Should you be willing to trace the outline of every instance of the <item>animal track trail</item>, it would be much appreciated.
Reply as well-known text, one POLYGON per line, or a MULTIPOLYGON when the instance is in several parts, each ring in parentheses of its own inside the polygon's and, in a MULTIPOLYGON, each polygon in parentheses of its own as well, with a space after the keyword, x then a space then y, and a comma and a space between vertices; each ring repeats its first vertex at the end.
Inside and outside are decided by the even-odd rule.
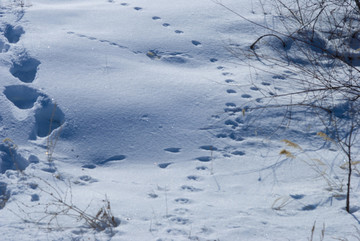
POLYGON ((138 52, 132 50, 128 47, 117 43, 115 42, 104 39, 101 39, 96 37, 90 36, 83 34, 76 33, 72 31, 67 31, 66 33, 70 35, 73 35, 80 38, 84 38, 91 41, 96 41, 100 43, 104 43, 114 47, 127 50, 135 54, 138 54, 138 52))

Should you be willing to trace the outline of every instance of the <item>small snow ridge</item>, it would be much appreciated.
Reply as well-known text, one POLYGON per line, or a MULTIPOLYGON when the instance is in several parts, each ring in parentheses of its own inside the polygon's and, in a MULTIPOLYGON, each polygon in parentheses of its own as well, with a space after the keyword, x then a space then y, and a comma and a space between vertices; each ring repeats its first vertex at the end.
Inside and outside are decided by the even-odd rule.
POLYGON ((20 109, 29 109, 33 107, 37 99, 41 94, 35 89, 26 86, 20 85, 13 85, 11 86, 6 86, 4 92, 3 92, 7 99, 11 101, 14 105, 20 109))
POLYGON ((44 97, 40 102, 40 106, 36 109, 35 114, 35 125, 33 134, 29 137, 32 139, 36 139, 36 136, 40 137, 45 137, 51 134, 54 130, 58 128, 63 124, 65 120, 65 116, 61 109, 54 103, 53 103, 51 99, 44 97), (35 133, 36 135, 35 137, 34 135, 35 133))
POLYGON ((23 157, 19 154, 17 152, 15 147, 11 146, 12 144, 10 143, 11 145, 0 144, 0 173, 4 173, 8 170, 17 170, 21 171, 25 169, 29 164, 29 162, 23 157))
POLYGON ((3 53, 7 52, 9 50, 10 46, 11 45, 9 45, 2 40, 0 38, 0 52, 3 53))
POLYGON ((17 43, 20 39, 21 35, 25 33, 25 32, 21 26, 17 26, 15 27, 9 24, 5 26, 4 35, 7 39, 9 43, 17 43))
POLYGON ((3 209, 5 206, 10 197, 10 193, 7 189, 7 184, 4 182, 0 182, 0 209, 3 209))
POLYGON ((37 74, 38 66, 42 63, 36 59, 30 57, 25 54, 25 55, 21 56, 19 59, 12 62, 12 66, 10 69, 10 73, 21 81, 25 83, 29 83, 33 82, 37 74))
POLYGON ((181 149, 182 148, 178 148, 172 147, 170 148, 163 149, 165 150, 163 151, 174 153, 179 153, 181 149))
POLYGON ((225 125, 228 125, 233 127, 234 128, 238 126, 238 123, 232 120, 226 120, 225 123, 225 125))
POLYGON ((125 159, 127 157, 124 155, 116 155, 114 156, 113 156, 107 159, 100 162, 98 163, 101 164, 105 164, 109 162, 116 161, 120 161, 125 159))

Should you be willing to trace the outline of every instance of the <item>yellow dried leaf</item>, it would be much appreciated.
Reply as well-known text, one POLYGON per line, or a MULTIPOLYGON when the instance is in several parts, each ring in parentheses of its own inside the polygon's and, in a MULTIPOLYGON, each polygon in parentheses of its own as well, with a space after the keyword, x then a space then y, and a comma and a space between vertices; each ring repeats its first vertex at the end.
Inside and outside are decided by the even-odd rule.
POLYGON ((326 164, 319 159, 313 159, 311 160, 319 164, 320 165, 325 166, 326 164))
POLYGON ((333 140, 326 134, 322 132, 318 132, 317 135, 321 137, 326 141, 332 141, 333 143, 333 140))
POLYGON ((295 143, 290 141, 291 140, 283 139, 282 142, 283 142, 287 145, 296 149, 302 150, 302 149, 299 145, 295 143))
POLYGON ((281 150, 279 154, 282 155, 284 155, 289 158, 295 158, 295 156, 290 152, 284 149, 282 150, 281 150))
POLYGON ((245 116, 245 113, 246 111, 243 107, 242 111, 242 115, 245 116))

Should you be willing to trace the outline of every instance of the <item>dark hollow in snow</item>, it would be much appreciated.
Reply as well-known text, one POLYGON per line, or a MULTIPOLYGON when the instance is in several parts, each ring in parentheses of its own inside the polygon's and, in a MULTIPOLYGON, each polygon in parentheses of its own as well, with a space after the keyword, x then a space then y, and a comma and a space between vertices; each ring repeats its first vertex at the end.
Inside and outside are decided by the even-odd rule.
POLYGON ((29 109, 33 107, 37 99, 41 94, 35 89, 22 85, 14 85, 10 86, 6 86, 4 92, 3 92, 7 99, 11 101, 14 105, 20 109, 29 109))
POLYGON ((209 156, 202 156, 204 157, 199 157, 195 159, 202 162, 207 162, 211 161, 211 157, 209 156))
POLYGON ((37 74, 38 66, 42 63, 36 59, 29 57, 26 55, 24 56, 23 56, 18 60, 12 62, 12 66, 10 69, 10 73, 21 81, 25 83, 29 83, 33 82, 37 74))
POLYGON ((219 150, 217 148, 211 145, 205 145, 198 147, 203 150, 212 151, 214 151, 219 150))
POLYGON ((7 24, 4 31, 4 35, 7 39, 9 43, 17 43, 20 39, 21 35, 25 33, 25 32, 21 26, 17 26, 15 27, 9 24, 7 24))
POLYGON ((191 175, 187 177, 187 179, 192 181, 196 181, 200 180, 200 177, 199 176, 191 175))
POLYGON ((96 167, 96 165, 90 164, 86 164, 82 166, 82 168, 93 169, 97 168, 96 167))
POLYGON ((18 154, 16 150, 9 146, 1 143, 0 148, 0 173, 4 173, 8 170, 24 170, 29 164, 29 162, 23 157, 19 154, 18 154))
POLYGON ((36 140, 36 136, 41 137, 45 137, 51 134, 54 130, 58 128, 63 124, 65 120, 65 116, 61 109, 54 103, 53 103, 51 99, 50 99, 46 97, 40 101, 40 107, 36 109, 35 114, 35 126, 33 132, 30 136, 30 139, 36 140))
POLYGON ((173 153, 179 153, 181 149, 182 148, 178 148, 172 147, 170 148, 163 149, 165 150, 165 151, 173 153))
POLYGON ((196 46, 200 46, 202 44, 198 41, 194 40, 192 40, 192 44, 196 46))
POLYGON ((124 155, 116 155, 114 156, 113 156, 105 160, 99 162, 99 164, 103 164, 113 161, 120 161, 125 159, 127 157, 124 155))
POLYGON ((173 163, 171 162, 167 162, 169 163, 164 163, 158 164, 158 167, 164 169, 171 165, 173 163))
POLYGON ((245 155, 245 152, 241 151, 235 151, 230 154, 241 156, 245 155))
POLYGON ((232 89, 229 89, 228 88, 227 93, 231 94, 236 93, 236 91, 232 89))

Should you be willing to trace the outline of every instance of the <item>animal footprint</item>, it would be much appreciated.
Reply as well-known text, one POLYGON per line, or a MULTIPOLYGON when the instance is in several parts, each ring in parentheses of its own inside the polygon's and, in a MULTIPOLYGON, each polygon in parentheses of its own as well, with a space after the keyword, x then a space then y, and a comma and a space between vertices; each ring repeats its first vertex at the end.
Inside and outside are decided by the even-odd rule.
POLYGON ((201 46, 201 43, 199 41, 193 40, 192 39, 192 44, 196 46, 201 46))
POLYGON ((217 148, 211 145, 206 145, 198 147, 203 150, 212 151, 214 151, 219 150, 217 148))
POLYGON ((14 85, 10 86, 6 86, 4 92, 3 92, 7 99, 11 101, 14 105, 20 109, 29 109, 33 107, 35 103, 39 96, 44 96, 36 90, 32 88, 22 85, 14 85))
POLYGON ((245 155, 245 152, 241 151, 235 151, 230 154, 241 156, 245 155))
POLYGON ((171 222, 181 225, 185 225, 189 223, 190 222, 189 219, 184 218, 180 217, 171 217, 170 220, 171 222))
POLYGON ((179 30, 175 30, 174 32, 178 34, 180 34, 185 33, 183 31, 179 30))
POLYGON ((99 162, 99 164, 105 164, 109 162, 117 161, 121 161, 127 158, 126 157, 125 155, 116 155, 114 156, 113 156, 105 160, 99 162))
POLYGON ((170 25, 169 23, 163 23, 162 26, 167 27, 171 26, 170 25))
POLYGON ((201 162, 207 162, 211 161, 211 157, 209 156, 202 156, 204 157, 199 157, 195 159, 201 162))
POLYGON ((157 16, 153 16, 152 19, 155 20, 160 20, 161 18, 157 16))
POLYGON ((196 167, 196 171, 197 170, 201 171, 208 170, 208 167, 204 166, 200 166, 196 167))
POLYGON ((191 192, 198 192, 202 191, 202 189, 193 187, 193 186, 184 185, 180 188, 183 190, 191 192))
POLYGON ((187 177, 188 180, 195 181, 199 181, 200 179, 200 177, 195 175, 191 175, 187 177))
POLYGON ((170 147, 172 148, 168 148, 164 149, 165 151, 173 153, 179 153, 181 149, 182 148, 178 148, 170 147))
POLYGON ((229 89, 228 88, 227 93, 231 94, 238 93, 236 91, 232 89, 229 89))
POLYGON ((53 130, 57 129, 58 128, 63 124, 65 120, 65 116, 61 109, 47 97, 43 97, 40 102, 40 106, 35 112, 35 126, 32 135, 29 137, 32 139, 36 139, 36 136, 41 137, 45 137, 51 134, 53 130))
POLYGON ((244 98, 251 98, 252 96, 248 94, 242 94, 241 97, 244 98))
POLYGON ((31 197, 31 202, 35 202, 40 200, 40 198, 38 194, 32 194, 31 197))
POLYGON ((20 39, 21 35, 25 33, 25 32, 21 26, 17 26, 15 27, 9 24, 5 26, 4 35, 7 39, 9 43, 17 43, 20 39))
POLYGON ((191 202, 189 199, 185 198, 178 198, 174 200, 176 203, 183 204, 190 204, 191 202))
POLYGON ((10 69, 10 73, 21 81, 25 83, 29 83, 33 82, 37 74, 38 66, 42 63, 36 59, 30 57, 25 53, 17 60, 12 60, 12 65, 10 69))
POLYGON ((134 7, 134 10, 139 11, 143 9, 140 7, 134 7))
POLYGON ((167 162, 169 163, 164 163, 158 164, 158 167, 164 169, 171 165, 172 164, 174 163, 170 162, 167 162))

